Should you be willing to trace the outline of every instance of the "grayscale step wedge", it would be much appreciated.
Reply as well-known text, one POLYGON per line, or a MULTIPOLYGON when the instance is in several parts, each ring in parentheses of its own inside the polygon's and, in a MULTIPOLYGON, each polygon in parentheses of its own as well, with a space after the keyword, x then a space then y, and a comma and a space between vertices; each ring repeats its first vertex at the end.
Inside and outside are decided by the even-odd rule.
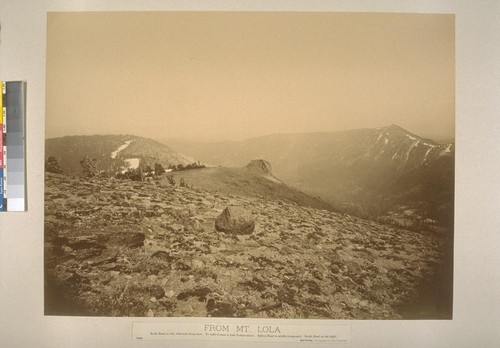
POLYGON ((27 211, 26 182, 26 143, 25 139, 26 131, 26 82, 22 81, 9 81, 5 82, 6 86, 5 104, 6 110, 6 131, 4 141, 4 145, 6 148, 5 168, 4 195, 4 211, 27 211))

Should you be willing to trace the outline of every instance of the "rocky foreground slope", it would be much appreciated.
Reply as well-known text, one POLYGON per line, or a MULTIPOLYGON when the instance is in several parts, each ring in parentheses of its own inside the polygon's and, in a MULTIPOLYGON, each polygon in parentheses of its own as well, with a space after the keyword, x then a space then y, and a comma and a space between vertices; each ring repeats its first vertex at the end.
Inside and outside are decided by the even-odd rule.
POLYGON ((113 179, 86 179, 47 173, 45 204, 45 311, 49 315, 140 316, 195 316, 355 319, 400 319, 408 306, 418 306, 420 284, 432 278, 439 267, 440 258, 439 241, 435 236, 400 230, 329 211, 303 207, 287 202, 212 193, 194 188, 172 186, 162 181, 138 182, 113 179), (247 209, 255 218, 255 229, 251 235, 233 235, 216 231, 214 225, 216 219, 226 207, 235 205, 247 209))

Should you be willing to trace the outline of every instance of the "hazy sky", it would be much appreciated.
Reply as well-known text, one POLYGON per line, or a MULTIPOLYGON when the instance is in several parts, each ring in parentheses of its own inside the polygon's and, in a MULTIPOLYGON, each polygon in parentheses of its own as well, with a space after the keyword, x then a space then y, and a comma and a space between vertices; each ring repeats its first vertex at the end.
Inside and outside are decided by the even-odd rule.
POLYGON ((346 129, 378 127, 397 124, 416 134, 436 138, 449 138, 454 136, 455 96, 454 16, 450 15, 392 14, 237 12, 111 12, 105 13, 52 13, 48 14, 47 47, 46 137, 81 134, 131 134, 157 138, 196 138, 204 140, 233 140, 274 133, 333 131, 346 129))

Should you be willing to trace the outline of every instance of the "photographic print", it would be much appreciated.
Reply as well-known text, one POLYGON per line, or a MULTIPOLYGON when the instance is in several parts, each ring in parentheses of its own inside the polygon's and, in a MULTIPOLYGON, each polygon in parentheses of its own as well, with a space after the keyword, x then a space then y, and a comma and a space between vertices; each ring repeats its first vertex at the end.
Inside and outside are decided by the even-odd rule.
POLYGON ((290 12, 64 12, 47 14, 44 264, 45 315, 65 316, 206 317, 307 319, 452 319, 455 137, 455 52, 454 15, 441 14, 290 12))

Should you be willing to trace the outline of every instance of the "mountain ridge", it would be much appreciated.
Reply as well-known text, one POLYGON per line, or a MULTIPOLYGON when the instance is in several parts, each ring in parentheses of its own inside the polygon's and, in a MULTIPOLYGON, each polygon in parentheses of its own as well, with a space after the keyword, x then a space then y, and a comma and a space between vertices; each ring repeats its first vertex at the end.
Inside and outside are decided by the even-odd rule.
POLYGON ((266 171, 258 170, 249 165, 242 167, 210 167, 193 170, 179 171, 170 172, 167 177, 160 179, 166 185, 168 181, 183 182, 187 186, 205 190, 209 192, 227 195, 231 196, 235 195, 264 198, 271 200, 286 202, 300 206, 323 210, 334 211, 332 206, 320 198, 312 195, 307 194, 294 187, 287 184, 266 171))
POLYGON ((96 159, 98 170, 102 172, 114 173, 122 171, 135 164, 154 167, 156 162, 166 167, 180 164, 185 165, 191 162, 189 159, 177 153, 168 146, 152 139, 131 135, 117 135, 110 134, 106 135, 76 135, 45 139, 45 157, 55 157, 58 161, 64 173, 74 175, 79 175, 82 171, 80 164, 80 160, 85 157, 96 159), (129 161, 133 159, 137 161, 129 161))
MULTIPOLYGON (((171 143, 167 145, 151 139, 129 135, 70 136, 46 139, 46 157, 52 156, 58 158, 64 174, 81 175, 80 159, 84 156, 96 158, 99 171, 112 175, 131 167, 153 168, 157 162, 166 168, 172 165, 185 165, 196 160, 213 167, 244 168, 250 161, 261 159, 263 167, 274 167, 267 179, 277 182, 282 182, 312 197, 318 196, 336 210, 371 219, 381 219, 385 222, 394 223, 406 228, 434 228, 438 225, 450 230, 453 225, 454 169, 455 144, 439 144, 430 139, 420 137, 396 125, 376 129, 366 128, 336 132, 290 133, 268 135, 237 142, 200 143, 171 143)), ((244 177, 245 173, 238 169, 223 174, 244 177)), ((224 170, 210 174, 210 180, 221 176, 224 170)), ((234 187, 240 186, 240 182, 231 182, 234 187)), ((265 181, 259 187, 268 185, 265 181)), ((207 170, 198 173, 211 173, 207 170)))
POLYGON ((75 175, 84 173, 79 160, 84 157, 95 158, 99 173, 107 177, 118 177, 130 167, 155 168, 155 163, 161 164, 167 169, 171 164, 178 169, 170 172, 168 177, 164 176, 157 178, 167 185, 169 180, 175 180, 176 182, 227 194, 243 194, 253 196, 262 196, 294 203, 303 206, 329 210, 334 209, 320 198, 308 195, 278 179, 273 173, 269 162, 257 159, 249 161, 245 166, 234 168, 200 168, 185 170, 179 168, 187 169, 188 160, 183 156, 178 154, 169 147, 154 140, 130 135, 100 135, 96 136, 69 136, 47 140, 47 157, 56 157, 60 162, 61 169, 64 174, 75 175))
POLYGON ((396 125, 376 129, 366 128, 336 132, 290 133, 268 135, 236 142, 202 143, 170 143, 178 152, 194 157, 208 164, 226 166, 242 166, 251 159, 262 158, 272 163, 275 174, 281 179, 307 193, 319 196, 328 202, 351 213, 372 218, 382 216, 409 204, 417 207, 423 217, 438 221, 447 226, 451 226, 453 219, 454 163, 454 144, 440 144, 412 133, 396 125))

